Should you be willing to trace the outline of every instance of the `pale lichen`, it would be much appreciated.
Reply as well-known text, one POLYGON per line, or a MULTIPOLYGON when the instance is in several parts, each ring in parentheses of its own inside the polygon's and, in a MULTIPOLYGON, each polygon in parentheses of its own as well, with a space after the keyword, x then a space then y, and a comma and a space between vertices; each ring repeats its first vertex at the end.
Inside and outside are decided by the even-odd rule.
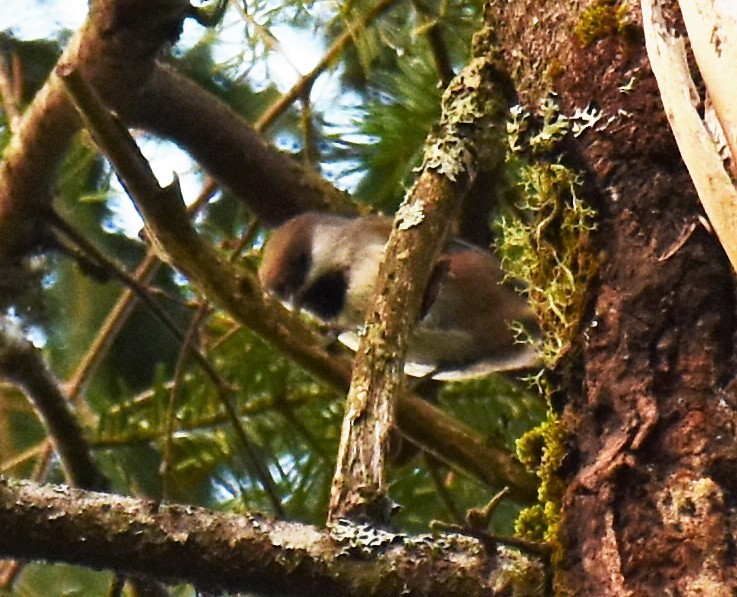
POLYGON ((497 565, 493 572, 489 583, 495 594, 500 594, 517 596, 540 595, 545 594, 546 575, 544 565, 540 560, 528 556, 516 550, 505 547, 499 547, 497 551, 497 565))
POLYGON ((505 101, 496 84, 499 75, 494 66, 493 58, 490 54, 486 56, 473 58, 465 68, 449 84, 442 97, 442 115, 438 130, 429 136, 426 143, 422 168, 432 169, 454 181, 464 174, 473 178, 479 170, 488 168, 502 159, 501 140, 505 101))

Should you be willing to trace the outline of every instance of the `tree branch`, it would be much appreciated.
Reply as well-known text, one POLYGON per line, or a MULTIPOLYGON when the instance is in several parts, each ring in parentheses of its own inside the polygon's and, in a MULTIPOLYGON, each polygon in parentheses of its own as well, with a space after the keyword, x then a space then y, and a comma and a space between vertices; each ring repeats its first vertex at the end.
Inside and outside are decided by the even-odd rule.
POLYGON ((485 28, 475 38, 475 54, 468 65, 451 83, 444 95, 440 130, 428 139, 422 173, 397 213, 378 274, 372 308, 368 312, 365 331, 357 352, 351 387, 347 398, 337 465, 332 487, 329 520, 345 517, 385 521, 388 516, 384 472, 388 435, 394 423, 397 396, 402 394, 405 381, 404 359, 412 329, 418 317, 423 294, 454 215, 459 211, 463 198, 479 172, 491 170, 504 160, 503 138, 506 103, 496 84, 500 77, 494 57, 490 31, 485 28))
POLYGON ((544 585, 543 565, 531 558, 501 546, 488 555, 476 539, 455 535, 409 537, 341 523, 330 534, 308 525, 281 522, 254 514, 239 516, 188 506, 172 505, 0 478, 0 557, 49 560, 192 584, 202 590, 242 592, 250 591, 265 594, 366 596, 379 595, 437 595, 439 585, 445 594, 466 595, 530 594, 544 585), (509 574, 510 568, 522 573, 509 574))
POLYGON ((23 389, 34 407, 58 453, 68 482, 76 486, 91 489, 105 489, 108 484, 92 459, 89 445, 85 439, 82 430, 59 387, 58 383, 49 370, 39 352, 30 342, 3 326, 0 330, 0 374, 15 383, 23 389))

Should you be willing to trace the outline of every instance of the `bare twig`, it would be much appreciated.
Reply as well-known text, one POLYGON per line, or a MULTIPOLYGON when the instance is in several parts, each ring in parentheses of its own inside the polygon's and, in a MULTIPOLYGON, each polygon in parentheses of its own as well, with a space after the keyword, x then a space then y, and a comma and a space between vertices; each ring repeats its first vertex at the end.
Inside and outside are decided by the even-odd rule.
POLYGON ((456 503, 453 497, 446 486, 443 478, 439 469, 442 465, 436 458, 429 454, 425 454, 425 463, 426 467, 429 472, 435 486, 438 498, 442 503, 453 519, 457 524, 461 524, 464 520, 463 514, 456 503))
MULTIPOLYGON (((95 338, 66 385, 70 400, 76 401, 80 395, 87 381, 108 353, 113 341, 124 325, 137 303, 137 296, 130 287, 126 286, 118 300, 107 316, 95 338)), ((134 280, 141 286, 146 286, 149 281, 155 274, 161 263, 153 250, 149 250, 133 275, 134 280)), ((206 182, 197 198, 188 208, 189 214, 195 214, 207 203, 217 190, 217 185, 210 177, 206 182)))
POLYGON ((497 544, 509 546, 539 557, 549 558, 553 551, 552 546, 547 543, 533 541, 521 537, 500 535, 483 530, 452 524, 445 523, 440 521, 434 521, 431 526, 434 530, 446 532, 456 533, 478 539, 487 546, 495 549, 497 544))
MULTIPOLYGON (((90 259, 106 273, 118 280, 135 294, 174 337, 181 342, 185 340, 185 335, 171 317, 150 295, 148 289, 139 284, 137 280, 111 259, 107 257, 59 215, 52 211, 49 216, 52 225, 82 251, 84 256, 90 259)), ((222 379, 199 349, 191 345, 184 344, 192 354, 198 364, 217 388, 227 388, 227 384, 222 379)))
MULTIPOLYGON (((13 71, 9 68, 4 58, 0 55, 0 95, 11 131, 15 131, 17 124, 22 116, 20 108, 20 98, 19 91, 14 83, 18 78, 13 76, 13 71)), ((13 53, 13 63, 18 64, 13 53)))
POLYGON ((290 106, 303 95, 305 90, 311 88, 315 80, 336 60, 349 44, 353 43, 357 32, 364 28, 394 4, 397 0, 379 0, 371 9, 366 12, 358 22, 351 25, 331 46, 315 67, 308 73, 302 76, 298 82, 275 102, 269 108, 259 119, 254 126, 258 130, 264 130, 280 115, 290 106))
POLYGON ((92 489, 103 489, 107 487, 107 481, 98 470, 92 459, 89 447, 82 430, 75 416, 70 409, 57 381, 52 375, 38 350, 28 341, 17 333, 5 327, 0 330, 0 373, 23 389, 35 408, 58 452, 66 477, 72 485, 92 489))
MULTIPOLYGON (((310 392, 299 394, 290 394, 284 397, 271 397, 260 400, 250 401, 239 408, 238 417, 252 417, 279 410, 285 403, 287 408, 294 408, 315 400, 315 395, 310 392)), ((137 444, 164 440, 166 432, 158 428, 145 430, 137 429, 129 432, 108 437, 103 436, 92 441, 92 448, 107 448, 121 446, 128 446, 137 444)), ((179 431, 189 431, 208 430, 222 425, 229 422, 227 414, 223 412, 219 412, 207 416, 203 416, 194 421, 185 421, 180 423, 179 431)), ((154 390, 148 390, 134 400, 113 408, 112 415, 125 413, 138 407, 143 407, 152 400, 155 394, 154 390)), ((164 390, 171 391, 173 387, 174 382, 168 382, 164 384, 164 390)), ((0 467, 0 472, 6 467, 15 464, 11 461, 0 467)), ((33 452, 28 454, 25 458, 31 457, 33 452)))
POLYGON ((443 87, 447 86, 455 75, 455 73, 451 65, 449 52, 443 36, 442 30, 439 17, 429 14, 427 9, 420 0, 412 0, 413 7, 424 23, 423 28, 423 32, 426 36, 439 78, 440 82, 443 87))

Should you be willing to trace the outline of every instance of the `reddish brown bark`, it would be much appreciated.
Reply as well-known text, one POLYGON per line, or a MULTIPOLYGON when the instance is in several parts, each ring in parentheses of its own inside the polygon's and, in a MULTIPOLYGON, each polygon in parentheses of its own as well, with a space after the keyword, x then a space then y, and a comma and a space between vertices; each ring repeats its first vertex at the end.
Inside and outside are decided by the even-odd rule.
MULTIPOLYGON (((734 275, 714 235, 702 224, 702 209, 671 135, 639 29, 640 13, 626 12, 633 26, 622 32, 607 32, 585 48, 573 32, 592 2, 572 10, 569 3, 515 2, 502 8, 499 32, 526 101, 537 101, 545 88, 534 84, 534 74, 547 67, 564 115, 589 106, 602 110, 601 126, 571 141, 565 158, 587 173, 585 197, 599 209, 598 245, 604 258, 581 339, 582 358, 568 391, 563 419, 572 437, 566 475, 570 484, 564 498, 560 539, 564 556, 556 575, 557 588, 575 595, 663 594, 666 590, 688 595, 699 589, 715 595, 737 588, 733 522, 736 466, 734 367, 735 302, 734 275), (541 43, 552 28, 557 43, 541 43), (526 28, 534 18, 541 27, 526 28)), ((672 3, 673 24, 678 24, 677 5, 672 3)))

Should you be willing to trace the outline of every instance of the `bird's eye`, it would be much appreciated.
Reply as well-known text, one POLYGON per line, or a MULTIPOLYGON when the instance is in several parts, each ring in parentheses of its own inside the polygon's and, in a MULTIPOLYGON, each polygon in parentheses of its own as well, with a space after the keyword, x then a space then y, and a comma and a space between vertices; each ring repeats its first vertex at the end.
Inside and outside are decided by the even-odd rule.
POLYGON ((343 308, 345 303, 347 287, 347 283, 343 272, 336 270, 327 273, 316 280, 304 293, 301 298, 301 303, 303 307, 318 317, 326 321, 334 319, 339 315, 343 308))
POLYGON ((310 254, 306 251, 299 251, 290 255, 287 261, 288 266, 282 269, 279 273, 278 277, 272 283, 270 289, 277 296, 283 299, 291 300, 297 295, 305 283, 311 264, 310 254))

